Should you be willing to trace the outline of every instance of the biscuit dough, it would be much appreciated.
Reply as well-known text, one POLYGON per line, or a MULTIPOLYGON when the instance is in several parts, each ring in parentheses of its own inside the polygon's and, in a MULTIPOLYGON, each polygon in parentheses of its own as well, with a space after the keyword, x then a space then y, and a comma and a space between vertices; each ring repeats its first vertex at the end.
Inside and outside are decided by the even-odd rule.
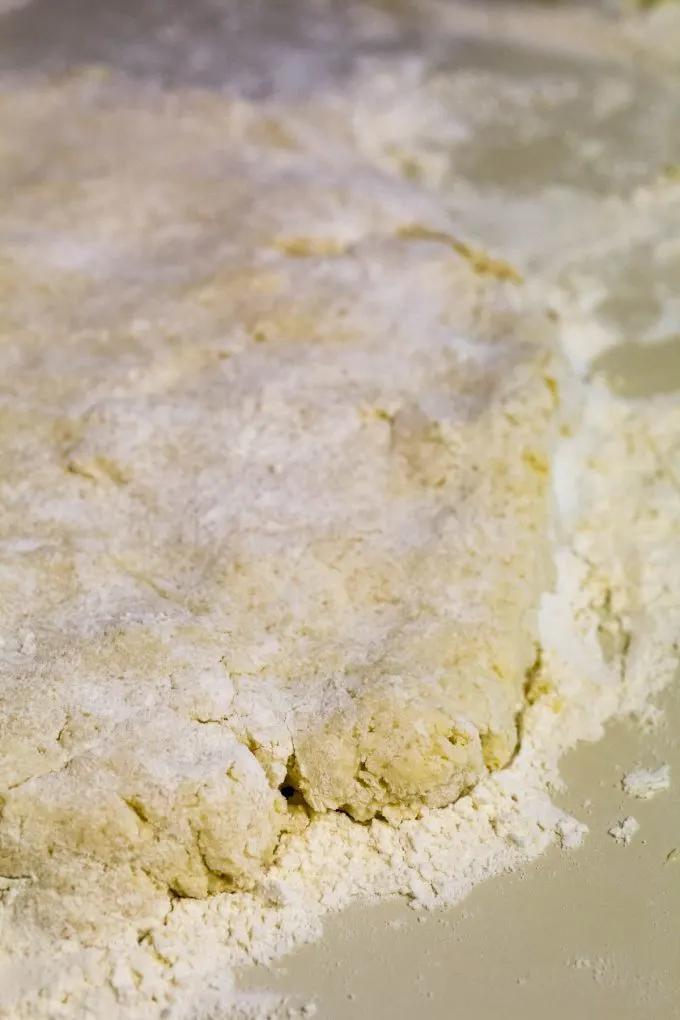
POLYGON ((2 684, 0 691, 0 875, 29 882, 20 905, 60 931, 100 932, 102 902, 140 918, 159 889, 194 898, 259 881, 284 831, 305 824, 310 812, 342 811, 361 822, 379 815, 391 820, 451 801, 513 757, 536 645, 536 612, 540 594, 549 584, 549 468, 559 391, 551 315, 531 308, 515 271, 461 239, 434 197, 372 167, 353 142, 350 112, 299 104, 233 102, 197 93, 176 97, 137 89, 134 100, 93 72, 3 94, 0 103, 2 362, 0 568, 2 684))

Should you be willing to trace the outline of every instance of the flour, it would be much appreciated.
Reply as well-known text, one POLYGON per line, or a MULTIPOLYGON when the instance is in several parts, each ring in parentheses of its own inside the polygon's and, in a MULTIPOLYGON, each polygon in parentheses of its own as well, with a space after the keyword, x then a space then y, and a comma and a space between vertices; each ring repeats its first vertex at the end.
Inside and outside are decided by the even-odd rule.
POLYGON ((586 824, 571 817, 558 820, 555 827, 555 831, 562 849, 572 850, 581 846, 589 830, 586 824))
POLYGON ((665 719, 665 714, 663 710, 653 704, 649 704, 643 708, 640 712, 634 715, 635 720, 643 732, 648 733, 656 733, 662 726, 665 719))
POLYGON ((622 780, 622 789, 628 794, 639 799, 650 799, 659 792, 669 789, 671 781, 669 765, 662 765, 655 770, 641 769, 627 773, 622 780))
POLYGON ((634 837, 640 830, 640 824, 633 816, 628 816, 617 823, 608 830, 608 834, 621 846, 628 846, 634 837))

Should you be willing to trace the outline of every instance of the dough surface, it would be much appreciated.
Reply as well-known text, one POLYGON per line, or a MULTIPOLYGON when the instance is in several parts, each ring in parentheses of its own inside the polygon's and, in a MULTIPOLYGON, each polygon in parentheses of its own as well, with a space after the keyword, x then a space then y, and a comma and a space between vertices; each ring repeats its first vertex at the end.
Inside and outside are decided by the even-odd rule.
POLYGON ((0 103, 1 465, 0 875, 32 878, 44 891, 37 907, 53 924, 51 895, 64 930, 89 924, 80 890, 103 876, 121 914, 140 910, 158 888, 193 897, 258 882, 284 830, 304 823, 309 811, 343 810, 358 820, 400 817, 450 802, 514 754, 528 673, 536 654, 536 608, 549 582, 549 460, 559 406, 550 316, 530 308, 515 271, 461 239, 435 198, 374 166, 352 134, 352 111, 318 101, 246 103, 203 94, 125 93, 125 87, 88 74, 3 94, 0 103))

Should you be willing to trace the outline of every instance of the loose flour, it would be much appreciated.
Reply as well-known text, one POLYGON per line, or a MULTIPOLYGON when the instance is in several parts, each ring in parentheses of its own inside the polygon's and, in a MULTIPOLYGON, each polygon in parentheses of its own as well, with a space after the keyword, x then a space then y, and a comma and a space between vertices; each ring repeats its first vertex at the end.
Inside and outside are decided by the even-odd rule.
POLYGON ((640 824, 633 816, 628 816, 617 823, 608 830, 608 834, 614 839, 616 843, 622 846, 628 846, 640 829, 640 824))
POLYGON ((627 773, 622 780, 622 787, 625 792, 639 799, 650 799, 659 792, 667 790, 671 782, 669 765, 662 765, 656 769, 640 769, 627 773))

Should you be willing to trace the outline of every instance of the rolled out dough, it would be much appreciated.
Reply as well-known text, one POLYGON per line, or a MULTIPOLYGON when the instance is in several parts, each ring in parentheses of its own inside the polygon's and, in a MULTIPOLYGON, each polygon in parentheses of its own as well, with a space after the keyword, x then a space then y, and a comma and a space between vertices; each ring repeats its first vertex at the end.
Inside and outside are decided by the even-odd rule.
POLYGON ((139 917, 158 889, 194 897, 258 882, 285 829, 305 824, 310 811, 343 810, 356 819, 394 818, 453 801, 487 771, 507 764, 516 747, 527 673, 536 655, 535 608, 548 579, 549 458, 559 402, 550 316, 530 308, 514 270, 469 247, 434 198, 375 167, 353 139, 350 112, 321 102, 247 104, 204 95, 126 97, 125 87, 87 74, 4 94, 0 105, 2 362, 0 594, 3 680, 0 692, 0 875, 28 881, 18 904, 61 931, 97 929, 101 898, 139 917))

